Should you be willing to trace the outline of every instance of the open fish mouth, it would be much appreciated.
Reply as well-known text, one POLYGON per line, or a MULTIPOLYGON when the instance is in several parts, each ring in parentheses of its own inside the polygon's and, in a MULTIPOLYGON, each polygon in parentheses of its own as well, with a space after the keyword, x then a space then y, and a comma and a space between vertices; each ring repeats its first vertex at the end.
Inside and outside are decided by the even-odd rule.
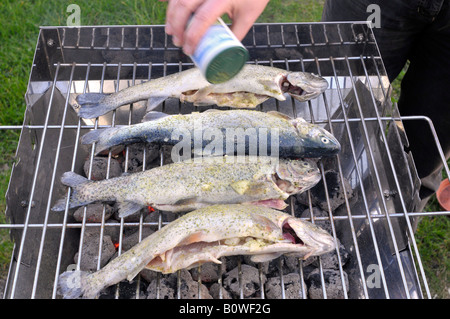
POLYGON ((282 226, 282 230, 283 238, 289 241, 290 241, 291 244, 298 245, 303 245, 304 247, 305 243, 303 241, 297 234, 294 230, 289 223, 289 220, 286 220, 283 224, 282 226))
POLYGON ((280 88, 283 93, 287 93, 297 100, 302 101, 306 101, 314 98, 318 96, 326 90, 328 86, 328 82, 322 78, 313 74, 310 75, 308 80, 302 81, 300 85, 293 84, 293 79, 289 77, 293 77, 293 74, 288 74, 280 77, 279 84, 280 88))
POLYGON ((297 96, 299 97, 303 95, 312 94, 307 92, 304 89, 298 86, 293 85, 288 79, 287 76, 282 76, 280 80, 280 87, 283 93, 287 93, 291 95, 297 96))
POLYGON ((279 173, 276 173, 272 174, 272 180, 279 189, 283 192, 289 195, 289 196, 300 192, 304 189, 304 187, 297 185, 298 186, 295 185, 291 182, 287 180, 281 178, 278 174, 279 173))

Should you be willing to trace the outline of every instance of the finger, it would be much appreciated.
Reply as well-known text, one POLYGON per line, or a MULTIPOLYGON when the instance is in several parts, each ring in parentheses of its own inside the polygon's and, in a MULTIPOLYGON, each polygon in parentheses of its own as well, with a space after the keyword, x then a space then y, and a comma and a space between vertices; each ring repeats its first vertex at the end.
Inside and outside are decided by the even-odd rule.
POLYGON ((197 8, 204 0, 170 0, 167 11, 166 22, 166 33, 172 35, 174 43, 179 46, 182 46, 184 42, 184 34, 187 22, 192 14, 197 8))
POLYGON ((256 1, 254 7, 253 5, 250 11, 248 8, 242 8, 233 12, 231 17, 233 21, 231 29, 238 39, 242 40, 246 35, 255 22, 264 10, 269 0, 260 0, 256 1))
POLYGON ((230 28, 231 30, 241 42, 253 25, 257 18, 249 17, 245 15, 241 17, 239 17, 234 19, 232 24, 230 28))
POLYGON ((208 29, 212 25, 216 22, 218 18, 228 11, 228 1, 218 0, 212 0, 205 2, 199 7, 195 13, 184 35, 184 40, 183 49, 185 53, 189 55, 193 54, 200 40, 208 29))

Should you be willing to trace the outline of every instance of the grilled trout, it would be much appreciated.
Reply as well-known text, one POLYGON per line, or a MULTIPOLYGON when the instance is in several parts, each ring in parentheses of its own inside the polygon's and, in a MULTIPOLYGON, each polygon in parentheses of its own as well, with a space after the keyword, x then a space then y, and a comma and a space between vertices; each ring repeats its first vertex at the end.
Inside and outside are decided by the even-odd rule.
POLYGON ((159 112, 149 112, 144 119, 144 123, 128 126, 94 130, 83 136, 81 140, 82 145, 96 143, 96 154, 118 145, 124 145, 141 142, 174 145, 180 143, 180 136, 191 141, 191 148, 200 146, 202 151, 209 147, 217 153, 210 155, 259 155, 270 155, 255 151, 272 151, 271 156, 278 155, 284 158, 315 158, 334 155, 340 151, 340 144, 334 136, 324 129, 318 126, 307 122, 301 118, 293 119, 288 116, 278 112, 262 112, 246 110, 239 110, 221 111, 212 109, 202 113, 194 113, 186 115, 169 115, 159 112), (196 144, 195 140, 198 135, 201 139, 201 143, 196 144), (259 146, 252 150, 250 146, 259 146), (245 153, 240 154, 243 149, 245 153))
MULTIPOLYGON (((63 184, 72 187, 72 192, 69 202, 69 208, 73 208, 86 205, 94 202, 118 202, 120 217, 126 217, 148 206, 164 211, 179 212, 184 212, 216 204, 226 204, 249 203, 282 209, 286 207, 285 200, 291 195, 303 192, 316 185, 322 177, 315 162, 311 160, 295 160, 281 159, 277 161, 269 157, 261 157, 243 156, 227 157, 209 157, 175 163, 159 167, 146 171, 100 181, 91 181, 72 172, 65 172, 61 179, 63 184)), ((58 201, 52 209, 54 211, 63 211, 66 206, 66 198, 58 201)))
POLYGON ((294 72, 272 67, 247 64, 239 74, 229 81, 218 84, 211 84, 205 79, 198 68, 194 68, 149 81, 145 83, 126 88, 118 92, 110 94, 94 93, 81 94, 76 99, 80 107, 78 115, 83 118, 95 118, 124 105, 143 100, 148 100, 147 111, 151 111, 168 98, 178 98, 182 102, 191 102, 196 106, 213 105, 240 108, 253 108, 272 97, 282 101, 286 100, 285 93, 300 101, 306 101, 317 97, 328 88, 328 82, 323 78, 312 73, 294 72))
POLYGON ((251 205, 215 205, 188 213, 160 229, 123 254, 114 259, 101 270, 90 274, 78 271, 69 271, 59 275, 58 291, 65 298, 94 298, 105 288, 126 279, 130 281, 144 268, 163 273, 172 273, 180 269, 190 269, 203 263, 210 262, 221 264, 220 258, 224 256, 243 255, 252 255, 251 260, 255 262, 262 262, 271 260, 284 254, 305 259, 311 256, 317 256, 332 251, 336 247, 333 237, 325 231, 315 225, 279 211, 264 207, 259 207, 251 205))

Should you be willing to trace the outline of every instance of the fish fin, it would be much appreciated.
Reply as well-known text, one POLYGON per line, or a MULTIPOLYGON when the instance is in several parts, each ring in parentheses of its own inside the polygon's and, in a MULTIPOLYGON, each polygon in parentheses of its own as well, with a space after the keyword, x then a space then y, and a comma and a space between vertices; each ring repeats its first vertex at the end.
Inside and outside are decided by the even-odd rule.
POLYGON ((149 112, 156 108, 167 99, 168 99, 169 96, 156 96, 148 99, 146 112, 149 112))
POLYGON ((118 203, 119 211, 119 216, 120 218, 124 218, 133 214, 139 211, 146 206, 143 205, 135 202, 125 201, 124 202, 120 202, 118 203))
POLYGON ((257 263, 266 262, 277 258, 283 254, 281 253, 272 253, 268 254, 264 254, 254 255, 250 257, 250 260, 257 263))
POLYGON ((95 152, 95 156, 105 150, 117 145, 117 143, 111 143, 115 141, 111 138, 114 134, 120 130, 120 127, 112 127, 114 128, 99 129, 93 130, 87 133, 81 137, 81 144, 86 145, 96 143, 95 152))
POLYGON ((154 111, 149 111, 151 112, 146 113, 142 120, 142 122, 145 122, 157 120, 163 118, 170 116, 171 115, 166 114, 166 113, 154 111))
POLYGON ((66 172, 62 175, 61 180, 62 184, 63 184, 70 187, 75 187, 80 185, 83 184, 91 182, 86 178, 80 175, 70 171, 68 172, 66 172))
MULTIPOLYGON (((86 184, 93 182, 84 177, 73 172, 66 172, 62 175, 61 180, 62 184, 74 188, 69 202, 69 208, 72 208, 82 206, 90 203, 93 201, 88 201, 85 199, 82 200, 78 198, 77 192, 77 188, 81 187, 86 184)), ((52 208, 52 211, 64 211, 66 206, 67 197, 66 196, 58 200, 52 208)))
POLYGON ((80 105, 80 109, 77 116, 88 119, 96 118, 116 108, 108 101, 107 97, 111 94, 95 93, 88 93, 82 94, 77 96, 76 101, 80 105))
POLYGON ((276 111, 270 111, 268 112, 267 113, 267 114, 287 120, 291 120, 293 119, 289 116, 280 112, 276 111))
POLYGON ((188 205, 197 204, 198 198, 196 197, 188 197, 190 198, 185 198, 178 201, 173 205, 175 206, 183 206, 188 205))
POLYGON ((64 196, 64 197, 58 200, 57 201, 54 205, 51 210, 54 211, 64 211, 66 206, 67 198, 67 196, 64 196))
POLYGON ((272 208, 274 209, 281 210, 285 209, 288 205, 283 200, 279 199, 271 199, 267 200, 256 201, 252 202, 246 203, 243 204, 248 204, 256 206, 272 208))
POLYGON ((96 287, 92 285, 96 282, 89 279, 90 274, 86 272, 80 271, 66 271, 59 276, 58 281, 58 288, 57 290, 58 294, 62 295, 64 299, 76 299, 82 297, 88 299, 94 299, 100 292, 103 287, 96 287))

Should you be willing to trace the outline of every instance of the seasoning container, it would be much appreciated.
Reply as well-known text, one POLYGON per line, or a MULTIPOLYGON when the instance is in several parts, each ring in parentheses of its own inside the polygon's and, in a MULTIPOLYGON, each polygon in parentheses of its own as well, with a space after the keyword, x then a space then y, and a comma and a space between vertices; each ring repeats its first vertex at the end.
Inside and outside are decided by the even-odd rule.
POLYGON ((207 81, 214 84, 225 82, 229 80, 239 73, 249 58, 249 54, 247 50, 231 31, 220 17, 218 23, 210 27, 199 43, 193 55, 190 56, 194 63, 202 72, 207 81))

